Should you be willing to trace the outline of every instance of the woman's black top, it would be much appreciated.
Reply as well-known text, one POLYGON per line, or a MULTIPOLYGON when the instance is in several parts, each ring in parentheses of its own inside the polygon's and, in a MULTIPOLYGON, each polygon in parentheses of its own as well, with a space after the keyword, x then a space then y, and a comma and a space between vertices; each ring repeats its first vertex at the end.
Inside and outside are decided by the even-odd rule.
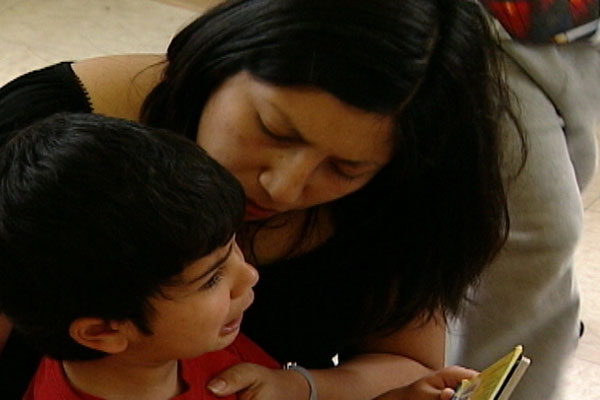
MULTIPOLYGON (((246 313, 242 330, 279 361, 295 361, 308 368, 327 367, 332 365, 331 359, 334 355, 346 353, 351 346, 350 339, 357 323, 356 311, 359 307, 360 292, 365 290, 359 279, 363 265, 351 256, 343 235, 337 235, 324 245, 307 254, 268 265, 258 266, 261 277, 255 289, 255 302, 246 313)), ((10 132, 57 112, 93 112, 87 94, 68 61, 23 75, 0 89, 0 143, 4 143, 11 137, 10 132)), ((36 367, 39 356, 18 333, 13 332, 3 353, 0 357, 0 391, 4 396, 10 388, 16 393, 24 390, 36 367)))

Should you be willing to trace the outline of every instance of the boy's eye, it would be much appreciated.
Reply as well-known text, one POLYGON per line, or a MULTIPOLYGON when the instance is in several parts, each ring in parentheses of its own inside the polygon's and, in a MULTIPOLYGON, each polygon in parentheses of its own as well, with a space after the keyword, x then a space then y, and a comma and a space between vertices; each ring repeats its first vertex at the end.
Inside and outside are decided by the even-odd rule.
POLYGON ((207 290, 212 288, 216 286, 221 280, 223 276, 224 265, 222 265, 222 266, 218 268, 208 281, 201 286, 200 290, 207 290))

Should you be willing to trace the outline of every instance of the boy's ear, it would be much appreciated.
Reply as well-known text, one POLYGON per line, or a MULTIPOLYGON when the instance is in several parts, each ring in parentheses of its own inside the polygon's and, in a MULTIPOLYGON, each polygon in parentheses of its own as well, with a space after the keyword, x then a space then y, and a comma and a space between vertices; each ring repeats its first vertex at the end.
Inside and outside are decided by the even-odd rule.
POLYGON ((129 342, 129 335, 130 329, 128 325, 128 321, 117 321, 91 317, 83 317, 75 320, 70 324, 69 333, 72 339, 83 346, 111 354, 121 353, 127 349, 129 342))

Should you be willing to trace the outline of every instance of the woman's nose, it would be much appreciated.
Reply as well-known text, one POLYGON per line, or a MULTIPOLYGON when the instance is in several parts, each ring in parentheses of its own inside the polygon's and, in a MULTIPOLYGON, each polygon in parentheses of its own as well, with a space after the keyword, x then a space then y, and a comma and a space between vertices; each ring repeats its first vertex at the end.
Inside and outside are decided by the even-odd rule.
POLYGON ((309 179, 320 163, 319 157, 307 151, 305 152, 297 152, 296 154, 283 156, 273 161, 271 165, 260 173, 258 178, 261 185, 269 195, 275 205, 291 205, 297 203, 301 197, 308 183, 309 179))

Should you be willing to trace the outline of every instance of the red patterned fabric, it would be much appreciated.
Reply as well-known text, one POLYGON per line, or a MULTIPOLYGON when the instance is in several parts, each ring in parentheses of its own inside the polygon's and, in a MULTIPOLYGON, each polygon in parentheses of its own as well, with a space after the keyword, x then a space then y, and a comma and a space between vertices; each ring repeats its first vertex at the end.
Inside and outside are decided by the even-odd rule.
POLYGON ((600 0, 480 0, 488 10, 502 25, 515 40, 537 43, 565 43, 588 37, 595 33, 598 28, 600 15, 600 0))

